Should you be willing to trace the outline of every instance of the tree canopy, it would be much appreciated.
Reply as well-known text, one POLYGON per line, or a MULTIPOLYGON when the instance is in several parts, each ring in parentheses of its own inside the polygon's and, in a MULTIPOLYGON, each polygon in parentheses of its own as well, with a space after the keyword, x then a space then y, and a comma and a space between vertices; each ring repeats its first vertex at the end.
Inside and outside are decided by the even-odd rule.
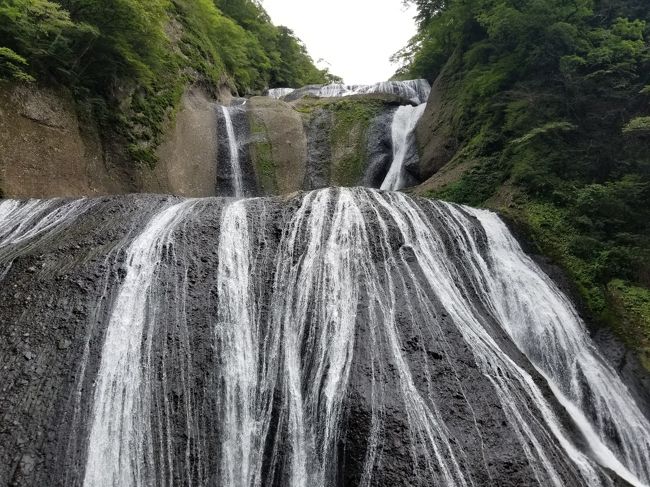
POLYGON ((95 116, 108 128, 125 136, 131 157, 137 162, 154 164, 156 147, 163 132, 163 125, 174 113, 185 87, 192 82, 214 87, 227 82, 242 95, 274 87, 299 87, 306 84, 325 83, 335 78, 327 71, 316 68, 303 43, 288 28, 275 26, 259 3, 253 0, 0 0, 0 79, 24 82, 37 81, 47 84, 57 83, 70 88, 79 102, 90 106, 95 116))

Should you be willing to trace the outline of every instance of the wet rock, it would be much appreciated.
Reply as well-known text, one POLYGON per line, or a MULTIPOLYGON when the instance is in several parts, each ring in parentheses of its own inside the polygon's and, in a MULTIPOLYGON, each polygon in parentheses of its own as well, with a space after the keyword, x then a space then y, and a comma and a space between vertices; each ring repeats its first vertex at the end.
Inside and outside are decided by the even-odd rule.
POLYGON ((36 459, 30 454, 23 454, 20 460, 20 467, 23 475, 28 475, 32 473, 36 464, 36 459))

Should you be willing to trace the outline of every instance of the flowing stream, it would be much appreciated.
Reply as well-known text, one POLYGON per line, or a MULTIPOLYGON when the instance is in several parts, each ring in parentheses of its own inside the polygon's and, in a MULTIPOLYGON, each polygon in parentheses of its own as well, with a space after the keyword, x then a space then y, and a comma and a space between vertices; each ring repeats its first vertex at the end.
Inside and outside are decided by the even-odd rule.
MULTIPOLYGON (((286 220, 270 269, 256 269, 247 201, 225 203, 217 242, 215 348, 219 353, 215 394, 221 429, 219 441, 220 484, 232 486, 267 485, 268 478, 279 478, 284 486, 331 486, 340 467, 337 449, 343 435, 350 385, 358 351, 357 340, 367 340, 364 360, 372 372, 368 378, 370 422, 359 485, 373 485, 373 474, 382 464, 382 444, 388 441, 385 424, 388 407, 386 386, 391 386, 405 418, 416 477, 440 485, 472 486, 483 468, 489 471, 489 461, 477 467, 466 451, 455 447, 459 438, 442 413, 445 400, 431 389, 436 367, 416 350, 412 357, 403 348, 410 335, 420 337, 422 348, 446 341, 440 316, 456 329, 480 371, 492 385, 507 425, 519 444, 533 477, 541 485, 608 485, 608 475, 598 467, 598 462, 634 485, 647 485, 650 474, 650 426, 617 376, 597 353, 571 304, 525 254, 495 214, 438 203, 416 202, 405 196, 361 190, 323 190, 305 195, 296 211, 286 220), (547 380, 592 445, 593 453, 580 449, 526 368, 511 356, 498 330, 504 330, 547 380), (256 294, 255 276, 269 275, 272 287, 267 296, 256 294), (413 360, 420 355, 425 365, 417 371, 413 360), (263 319, 259 313, 261 307, 271 307, 263 319)), ((157 472, 152 418, 151 388, 155 388, 142 353, 146 335, 155 333, 157 301, 156 278, 176 245, 175 228, 196 209, 197 202, 190 200, 169 206, 156 214, 126 250, 126 272, 110 314, 95 393, 84 486, 149 486, 157 472)), ((470 411, 475 404, 458 370, 456 388, 470 411)), ((453 368, 455 349, 442 346, 442 354, 453 368)), ((482 438, 478 422, 468 437, 482 438)))

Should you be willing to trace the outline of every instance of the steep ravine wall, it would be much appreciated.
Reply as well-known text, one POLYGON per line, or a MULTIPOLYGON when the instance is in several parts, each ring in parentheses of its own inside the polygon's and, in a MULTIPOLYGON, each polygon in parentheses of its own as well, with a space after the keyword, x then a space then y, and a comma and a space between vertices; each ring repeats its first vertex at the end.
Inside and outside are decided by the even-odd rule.
POLYGON ((255 97, 249 100, 247 108, 250 130, 250 154, 259 188, 266 195, 285 194, 301 190, 305 174, 305 162, 307 158, 307 139, 300 114, 289 104, 279 100, 265 97, 255 97))
MULTIPOLYGON (((0 88, 0 194, 13 198, 75 197, 131 193, 161 193, 192 197, 221 195, 220 186, 228 182, 227 136, 220 130, 219 103, 231 104, 231 96, 222 93, 217 101, 198 86, 185 91, 174 120, 169 122, 163 142, 157 150, 158 161, 154 168, 133 164, 123 152, 125 142, 101 135, 98 125, 91 117, 84 114, 65 90, 34 86, 11 85, 0 88)), ((391 161, 391 121, 396 108, 410 102, 395 95, 366 94, 322 99, 307 97, 288 102, 266 97, 252 97, 244 105, 249 130, 237 130, 241 136, 237 143, 253 194, 276 195, 331 186, 380 186, 389 169, 391 161)))
MULTIPOLYGON (((457 65, 458 60, 454 55, 434 82, 432 86, 426 109, 416 128, 416 137, 420 158, 414 174, 421 184, 417 189, 420 194, 426 191, 446 184, 457 177, 452 168, 460 165, 450 163, 459 149, 459 142, 453 130, 453 112, 454 108, 446 95, 452 87, 454 71, 457 65)), ((465 164, 461 164, 460 175, 464 170, 465 164)))
POLYGON ((103 144, 97 123, 78 109, 69 91, 29 85, 0 85, 0 194, 5 197, 22 198, 72 197, 139 192, 169 193, 184 196, 212 196, 215 192, 217 135, 214 102, 204 90, 190 87, 185 93, 174 121, 170 124, 164 141, 158 151, 159 161, 154 169, 142 166, 135 167, 118 152, 110 149, 111 144, 103 144))

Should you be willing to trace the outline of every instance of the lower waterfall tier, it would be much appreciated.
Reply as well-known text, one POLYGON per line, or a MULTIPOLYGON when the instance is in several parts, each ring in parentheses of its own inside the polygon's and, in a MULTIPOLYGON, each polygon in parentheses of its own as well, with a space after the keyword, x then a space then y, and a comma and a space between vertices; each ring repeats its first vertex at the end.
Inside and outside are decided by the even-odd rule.
POLYGON ((327 189, 285 197, 236 200, 222 198, 188 199, 138 195, 97 199, 0 201, 0 353, 4 360, 0 372, 0 485, 111 486, 220 485, 227 486, 525 486, 601 486, 650 484, 650 423, 623 383, 597 351, 571 303, 523 251, 498 217, 489 212, 365 189, 327 189))

